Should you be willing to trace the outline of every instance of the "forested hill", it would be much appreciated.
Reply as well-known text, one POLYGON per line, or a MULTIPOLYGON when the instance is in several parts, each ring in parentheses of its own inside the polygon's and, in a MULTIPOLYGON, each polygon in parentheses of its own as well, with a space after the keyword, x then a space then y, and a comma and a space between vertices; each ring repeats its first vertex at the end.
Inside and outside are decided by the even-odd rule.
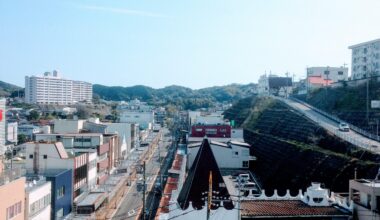
POLYGON ((17 92, 19 91, 23 91, 23 89, 15 85, 1 81, 0 82, 0 97, 6 97, 13 96, 17 96, 17 92))
POLYGON ((204 107, 211 107, 217 102, 233 102, 252 94, 256 85, 252 84, 241 85, 239 84, 232 84, 224 86, 218 86, 195 90, 188 88, 174 85, 166 87, 160 89, 156 89, 146 86, 139 85, 130 87, 123 87, 113 86, 111 87, 95 84, 93 88, 94 97, 109 100, 119 101, 124 100, 139 99, 148 103, 165 105, 170 104, 181 106, 185 109, 194 109, 204 107))

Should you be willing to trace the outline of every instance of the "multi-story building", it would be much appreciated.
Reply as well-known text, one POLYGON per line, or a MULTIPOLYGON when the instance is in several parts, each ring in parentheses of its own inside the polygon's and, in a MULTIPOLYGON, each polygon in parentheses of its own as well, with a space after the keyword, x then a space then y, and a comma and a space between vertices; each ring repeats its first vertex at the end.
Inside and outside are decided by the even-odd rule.
MULTIPOLYGON (((246 143, 241 142, 231 141, 225 143, 210 141, 210 146, 214 155, 215 159, 217 163, 220 168, 241 169, 248 169, 252 160, 256 159, 252 156, 250 156, 250 145, 246 143)), ((191 167, 202 143, 198 142, 199 143, 188 144, 188 168, 191 167)))
POLYGON ((73 186, 73 174, 71 169, 59 169, 57 170, 47 170, 43 173, 40 174, 47 178, 46 180, 51 182, 52 193, 51 196, 51 219, 62 219, 71 213, 72 209, 73 199, 73 194, 72 190, 73 186))
POLYGON ((18 123, 16 122, 7 122, 6 125, 6 141, 9 143, 13 144, 17 144, 18 140, 18 123))
POLYGON ((23 173, 20 168, 13 168, 12 170, 8 170, 2 171, 0 168, 0 220, 21 220, 25 219, 24 213, 25 207, 25 177, 22 177, 23 173))
POLYGON ((376 179, 372 180, 364 179, 360 179, 350 180, 349 185, 349 199, 354 201, 354 208, 358 215, 358 220, 365 220, 380 219, 380 180, 376 179))
POLYGON ((333 83, 341 81, 347 81, 348 79, 348 68, 346 67, 332 67, 326 66, 328 67, 308 67, 307 70, 307 77, 319 77, 323 79, 324 80, 329 80, 333 83))
POLYGON ((258 94, 261 95, 276 95, 287 96, 291 93, 292 89, 292 78, 290 77, 282 77, 275 75, 270 74, 268 77, 266 74, 260 77, 258 83, 258 94))
POLYGON ((25 103, 42 104, 62 104, 62 105, 75 103, 78 102, 92 102, 92 84, 86 82, 64 79, 58 75, 57 71, 53 71, 53 73, 47 72, 42 76, 25 76, 25 103))
POLYGON ((352 79, 360 79, 365 78, 371 76, 380 76, 380 39, 377 39, 357 44, 349 47, 352 51, 352 56, 351 73, 352 79))
POLYGON ((73 170, 73 198, 75 198, 81 194, 88 186, 87 180, 88 172, 88 153, 76 153, 66 152, 66 151, 61 142, 51 143, 40 143, 38 142, 34 143, 30 142, 25 144, 26 153, 26 161, 25 165, 27 173, 36 175, 45 173, 50 170, 65 169, 69 169, 73 170))
POLYGON ((152 106, 147 105, 147 104, 136 99, 126 103, 127 102, 122 102, 117 106, 117 110, 119 114, 120 119, 118 120, 122 123, 140 124, 139 125, 142 130, 148 129, 151 129, 153 125, 155 122, 155 114, 152 106))
MULTIPOLYGON (((86 133, 78 133, 74 134, 36 134, 36 142, 51 142, 59 145, 63 144, 65 150, 77 153, 86 153, 90 154, 95 152, 97 155, 96 163, 97 171, 97 179, 96 183, 100 184, 104 183, 117 164, 116 163, 115 155, 117 154, 118 136, 114 134, 87 133, 86 133)), ((94 184, 89 184, 90 187, 94 184)))
POLYGON ((44 178, 32 178, 26 183, 25 188, 25 195, 26 193, 25 202, 25 220, 39 220, 43 219, 50 220, 51 218, 51 191, 52 193, 51 183, 44 178))
POLYGON ((0 157, 5 154, 6 148, 6 144, 5 129, 6 117, 5 119, 6 111, 5 107, 6 101, 6 99, 2 98, 0 98, 0 157))
POLYGON ((28 140, 32 140, 34 139, 34 135, 41 132, 41 128, 37 126, 30 124, 25 124, 21 125, 18 125, 17 129, 17 133, 21 135, 25 135, 28 140))

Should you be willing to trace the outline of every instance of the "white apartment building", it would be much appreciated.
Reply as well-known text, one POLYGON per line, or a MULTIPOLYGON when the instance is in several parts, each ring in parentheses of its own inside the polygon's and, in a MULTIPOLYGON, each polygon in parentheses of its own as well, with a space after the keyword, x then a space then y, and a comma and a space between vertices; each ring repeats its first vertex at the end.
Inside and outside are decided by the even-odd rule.
POLYGON ((348 68, 346 67, 331 67, 327 66, 325 67, 308 67, 307 70, 307 77, 319 77, 323 80, 331 80, 332 84, 333 83, 341 81, 347 81, 348 79, 348 68))
POLYGON ((0 156, 4 154, 6 149, 6 145, 5 147, 6 141, 5 133, 6 127, 6 117, 5 119, 6 111, 5 107, 6 101, 6 99, 2 98, 0 98, 0 156))
POLYGON ((64 105, 83 101, 86 102, 92 102, 92 84, 86 82, 64 79, 58 75, 57 71, 53 71, 53 73, 45 72, 43 76, 25 76, 25 103, 42 104, 60 104, 64 105))
POLYGON ((366 78, 366 76, 380 76, 380 39, 376 39, 371 41, 361 43, 348 47, 352 50, 352 54, 351 73, 352 79, 359 79, 366 78))
POLYGON ((154 123, 154 112, 152 111, 138 111, 130 110, 126 110, 124 111, 120 111, 120 122, 122 123, 139 124, 140 128, 140 129, 144 130, 147 129, 151 129, 154 123))
POLYGON ((50 220, 51 214, 50 216, 51 206, 51 182, 47 181, 43 177, 42 179, 30 181, 25 184, 25 220, 41 220, 43 219, 50 220))

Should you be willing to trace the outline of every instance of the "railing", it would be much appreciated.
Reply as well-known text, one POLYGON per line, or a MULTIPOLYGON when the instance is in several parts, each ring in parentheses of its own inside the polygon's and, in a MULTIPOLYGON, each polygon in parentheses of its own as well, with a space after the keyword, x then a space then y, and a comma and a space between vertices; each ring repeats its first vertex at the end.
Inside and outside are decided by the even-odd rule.
MULTIPOLYGON (((363 141, 353 137, 334 128, 332 128, 328 126, 323 126, 320 119, 316 117, 315 118, 307 115, 305 113, 301 113, 312 120, 316 122, 322 127, 323 127, 336 136, 341 138, 347 141, 356 146, 372 151, 380 150, 380 149, 376 149, 377 146, 373 146, 368 139, 368 141, 363 141)), ((339 118, 321 110, 314 107, 309 104, 302 101, 293 97, 290 97, 289 99, 296 102, 301 104, 326 117, 327 118, 338 123, 343 122, 343 121, 339 119, 339 118)), ((346 124, 349 124, 351 129, 362 135, 367 137, 367 136, 359 132, 359 131, 363 129, 360 129, 348 123, 346 124)), ((289 105, 291 105, 285 101, 287 100, 282 98, 277 97, 273 97, 282 101, 283 101, 289 105)))
POLYGON ((8 183, 21 177, 21 176, 25 176, 25 169, 18 168, 14 168, 10 170, 5 170, 0 173, 0 186, 8 183))
MULTIPOLYGON (((343 122, 342 120, 335 116, 324 111, 314 107, 307 103, 293 97, 290 98, 290 99, 306 106, 312 109, 322 115, 323 115, 331 120, 332 120, 338 123, 343 122)), ((376 141, 380 141, 380 136, 370 133, 367 131, 349 123, 345 122, 345 123, 349 125, 351 129, 360 134, 371 139, 376 141)))

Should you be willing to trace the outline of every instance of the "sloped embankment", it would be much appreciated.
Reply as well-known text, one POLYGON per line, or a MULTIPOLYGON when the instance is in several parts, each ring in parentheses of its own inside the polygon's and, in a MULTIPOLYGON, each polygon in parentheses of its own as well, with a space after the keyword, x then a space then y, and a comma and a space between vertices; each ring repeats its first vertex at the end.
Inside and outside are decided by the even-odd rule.
MULTIPOLYGON (((247 110, 240 109, 240 111, 251 112, 244 121, 242 125, 245 129, 245 140, 252 145, 253 154, 257 157, 257 161, 252 169, 257 175, 264 188, 268 190, 277 189, 283 190, 287 189, 296 190, 309 186, 311 181, 318 181, 324 183, 326 187, 338 192, 348 190, 348 180, 354 178, 354 170, 357 169, 358 178, 373 178, 377 172, 380 156, 371 154, 355 147, 348 143, 340 140, 301 114, 295 111, 279 101, 268 98, 253 98, 245 100, 251 103, 251 107, 247 110)), ((234 115, 230 114, 228 118, 233 119, 234 115)))

